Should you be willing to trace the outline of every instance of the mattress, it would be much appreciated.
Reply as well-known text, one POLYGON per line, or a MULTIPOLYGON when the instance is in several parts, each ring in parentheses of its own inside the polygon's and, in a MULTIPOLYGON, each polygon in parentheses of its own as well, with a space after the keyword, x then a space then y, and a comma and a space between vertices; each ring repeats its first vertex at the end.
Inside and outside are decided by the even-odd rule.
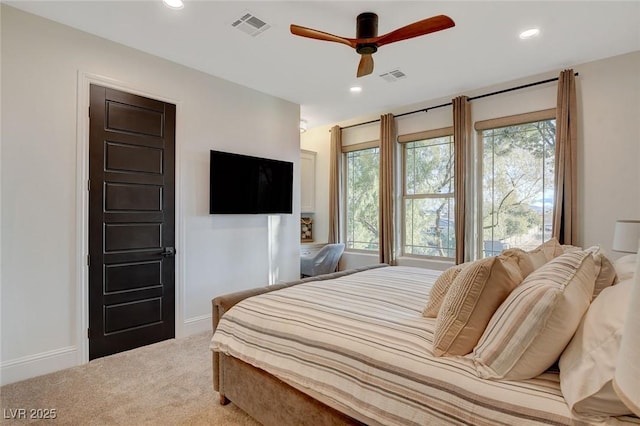
MULTIPOLYGON (((588 424, 572 417, 560 391, 558 374, 550 371, 536 378, 522 381, 491 381, 477 377, 472 360, 467 357, 435 357, 431 351, 435 319, 421 316, 431 288, 440 271, 409 267, 383 267, 330 280, 310 282, 249 298, 239 303, 223 316, 212 339, 211 349, 232 356, 269 373, 325 404, 369 425, 399 425, 462 424, 487 425, 577 425, 588 424)), ((636 417, 609 418, 606 424, 640 424, 636 417)))

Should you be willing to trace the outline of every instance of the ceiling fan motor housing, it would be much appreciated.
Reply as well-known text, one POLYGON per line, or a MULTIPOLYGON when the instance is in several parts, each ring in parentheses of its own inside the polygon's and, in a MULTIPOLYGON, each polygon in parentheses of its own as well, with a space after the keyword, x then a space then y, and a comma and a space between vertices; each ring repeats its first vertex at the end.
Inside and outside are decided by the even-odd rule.
MULTIPOLYGON (((356 38, 359 39, 375 38, 378 34, 378 18, 377 14, 370 12, 367 12, 357 15, 356 38)), ((362 54, 371 54, 377 52, 377 46, 373 43, 361 43, 356 46, 357 53, 362 54)))

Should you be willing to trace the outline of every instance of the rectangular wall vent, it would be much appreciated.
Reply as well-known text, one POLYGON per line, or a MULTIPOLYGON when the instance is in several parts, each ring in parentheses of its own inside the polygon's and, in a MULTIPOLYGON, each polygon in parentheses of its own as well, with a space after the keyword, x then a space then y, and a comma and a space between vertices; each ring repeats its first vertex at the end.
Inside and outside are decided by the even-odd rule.
POLYGON ((266 23, 252 14, 248 12, 241 17, 233 22, 231 25, 235 28, 249 35, 253 36, 257 36, 265 31, 270 28, 270 25, 266 23))
POLYGON ((381 78, 388 82, 394 82, 400 79, 406 78, 406 74, 405 74, 401 71, 398 69, 394 69, 396 70, 390 71, 380 75, 381 78))

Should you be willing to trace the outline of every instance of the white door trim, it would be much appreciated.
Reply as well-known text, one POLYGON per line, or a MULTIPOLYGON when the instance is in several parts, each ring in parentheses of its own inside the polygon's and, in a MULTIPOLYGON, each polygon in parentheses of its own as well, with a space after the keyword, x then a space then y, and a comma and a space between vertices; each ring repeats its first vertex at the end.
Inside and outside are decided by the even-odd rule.
POLYGON ((175 337, 182 337, 184 329, 184 267, 184 240, 183 223, 179 201, 181 197, 180 148, 179 138, 180 132, 181 102, 149 91, 142 91, 125 82, 100 75, 79 70, 77 81, 77 122, 76 145, 76 300, 76 313, 77 364, 86 364, 89 360, 89 342, 87 330, 89 326, 88 281, 88 219, 89 211, 88 207, 89 151, 89 119, 90 85, 95 84, 176 105, 175 200, 175 238, 177 249, 176 260, 175 289, 175 337))

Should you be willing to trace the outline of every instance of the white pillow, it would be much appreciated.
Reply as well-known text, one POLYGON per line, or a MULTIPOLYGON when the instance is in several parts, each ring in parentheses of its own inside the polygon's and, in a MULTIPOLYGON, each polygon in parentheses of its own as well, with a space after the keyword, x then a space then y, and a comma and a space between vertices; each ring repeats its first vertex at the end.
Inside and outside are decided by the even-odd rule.
POLYGON ((603 252, 599 251, 593 255, 595 264, 595 268, 596 278, 593 297, 595 299, 603 289, 613 285, 618 282, 617 274, 614 266, 610 260, 605 256, 603 252))
POLYGON ((574 336, 560 358, 560 384, 563 395, 574 415, 591 420, 604 421, 607 417, 633 414, 619 398, 611 385, 614 376, 633 280, 629 279, 612 286, 605 288, 592 303, 583 318, 574 336))
POLYGON ((636 269, 634 274, 633 283, 631 291, 628 310, 623 329, 619 355, 614 377, 613 382, 613 387, 618 396, 635 415, 640 417, 640 363, 638 363, 640 351, 640 333, 638 333, 638 324, 640 324, 640 262, 636 262, 636 269))
POLYGON ((626 255, 618 259, 614 263, 614 267, 618 276, 618 280, 623 281, 628 279, 633 278, 636 266, 637 260, 637 254, 632 254, 630 255, 626 255))

